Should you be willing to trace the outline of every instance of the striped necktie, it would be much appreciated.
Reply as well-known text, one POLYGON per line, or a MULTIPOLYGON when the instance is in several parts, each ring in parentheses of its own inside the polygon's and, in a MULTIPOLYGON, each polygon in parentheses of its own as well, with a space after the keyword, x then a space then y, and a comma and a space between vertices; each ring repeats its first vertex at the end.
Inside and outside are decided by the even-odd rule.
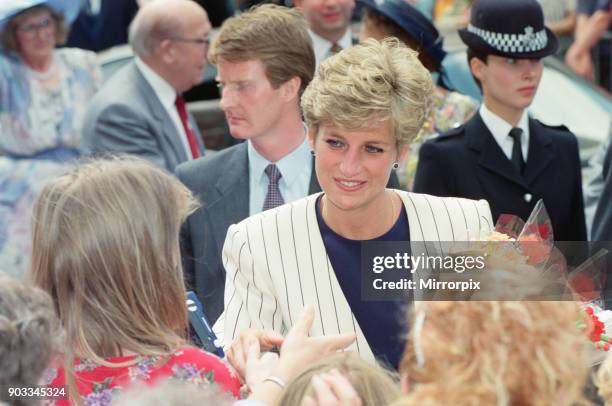
POLYGON ((267 194, 264 203, 262 211, 264 211, 284 204, 284 200, 280 192, 278 183, 282 175, 275 164, 270 164, 265 168, 265 172, 268 177, 269 181, 267 194))

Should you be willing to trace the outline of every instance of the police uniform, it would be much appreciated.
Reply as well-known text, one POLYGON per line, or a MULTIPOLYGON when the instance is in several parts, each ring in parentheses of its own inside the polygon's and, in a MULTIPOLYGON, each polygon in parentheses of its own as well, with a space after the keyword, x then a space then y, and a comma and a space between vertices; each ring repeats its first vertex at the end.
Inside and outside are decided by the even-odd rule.
MULTIPOLYGON (((526 221, 539 198, 543 200, 551 220, 555 241, 586 241, 586 234, 579 155, 576 137, 564 126, 556 127, 548 126, 532 118, 528 119, 529 137, 527 159, 521 169, 505 154, 479 112, 463 125, 423 144, 421 148, 414 186, 414 192, 443 196, 462 197, 472 199, 486 199, 490 204, 494 222, 501 213, 515 214, 526 221)), ((553 33, 543 25, 542 10, 535 0, 477 0, 473 5, 470 23, 466 29, 460 30, 461 39, 471 48, 484 53, 515 58, 540 58, 554 53, 557 48, 557 40, 553 33)))

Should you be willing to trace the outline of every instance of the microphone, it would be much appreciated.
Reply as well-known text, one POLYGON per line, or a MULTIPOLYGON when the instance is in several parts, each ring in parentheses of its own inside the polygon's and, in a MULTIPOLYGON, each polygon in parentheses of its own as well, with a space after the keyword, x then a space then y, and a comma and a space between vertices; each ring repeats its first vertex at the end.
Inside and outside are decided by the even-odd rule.
POLYGON ((190 338, 194 344, 208 352, 215 354, 221 358, 224 358, 225 354, 219 343, 217 338, 207 321, 203 312, 203 307, 194 291, 188 291, 186 300, 188 312, 190 328, 190 338))

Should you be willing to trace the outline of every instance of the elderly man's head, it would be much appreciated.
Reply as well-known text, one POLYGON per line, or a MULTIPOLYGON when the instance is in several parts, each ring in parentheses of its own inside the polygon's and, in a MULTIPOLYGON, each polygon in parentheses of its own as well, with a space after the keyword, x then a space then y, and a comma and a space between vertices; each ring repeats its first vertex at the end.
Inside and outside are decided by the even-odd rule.
POLYGON ((154 0, 141 8, 131 25, 129 35, 129 40, 135 54, 168 82, 179 94, 200 83, 203 77, 203 72, 207 62, 206 56, 208 49, 209 41, 208 37, 211 27, 207 14, 196 2, 189 0, 154 0))

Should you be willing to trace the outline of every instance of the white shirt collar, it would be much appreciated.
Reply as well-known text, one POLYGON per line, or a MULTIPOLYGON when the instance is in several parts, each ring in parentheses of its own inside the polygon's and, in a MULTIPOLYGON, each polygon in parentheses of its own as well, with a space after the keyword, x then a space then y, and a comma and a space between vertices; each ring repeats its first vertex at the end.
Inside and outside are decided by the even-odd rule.
POLYGON ((164 108, 168 110, 172 108, 173 110, 177 95, 176 90, 166 81, 160 76, 143 61, 136 56, 135 61, 136 65, 147 81, 151 86, 164 108))
MULTIPOLYGON (((512 148, 514 143, 513 139, 509 137, 509 133, 513 126, 487 108, 484 102, 480 105, 479 113, 483 121, 506 156, 511 160, 512 152, 512 148)), ((521 149, 525 162, 527 161, 530 134, 529 131, 529 125, 527 109, 525 109, 516 126, 523 131, 523 135, 521 138, 521 149)))
MULTIPOLYGON (((305 136, 303 142, 295 149, 275 163, 282 175, 282 179, 287 185, 291 185, 297 178, 303 166, 304 162, 308 162, 311 158, 310 149, 308 141, 308 137, 305 136)), ((252 144, 251 140, 247 140, 247 150, 250 168, 250 172, 255 179, 263 179, 267 176, 264 171, 267 166, 274 162, 269 161, 258 152, 252 144)), ((306 127, 304 123, 304 130, 306 135, 306 127)))
MULTIPOLYGON (((311 37, 316 60, 317 67, 323 60, 330 56, 330 50, 333 45, 333 43, 322 37, 317 34, 309 29, 308 31, 311 37)), ((338 42, 338 45, 344 49, 348 48, 352 46, 352 35, 351 30, 347 28, 346 32, 343 35, 338 42)))

